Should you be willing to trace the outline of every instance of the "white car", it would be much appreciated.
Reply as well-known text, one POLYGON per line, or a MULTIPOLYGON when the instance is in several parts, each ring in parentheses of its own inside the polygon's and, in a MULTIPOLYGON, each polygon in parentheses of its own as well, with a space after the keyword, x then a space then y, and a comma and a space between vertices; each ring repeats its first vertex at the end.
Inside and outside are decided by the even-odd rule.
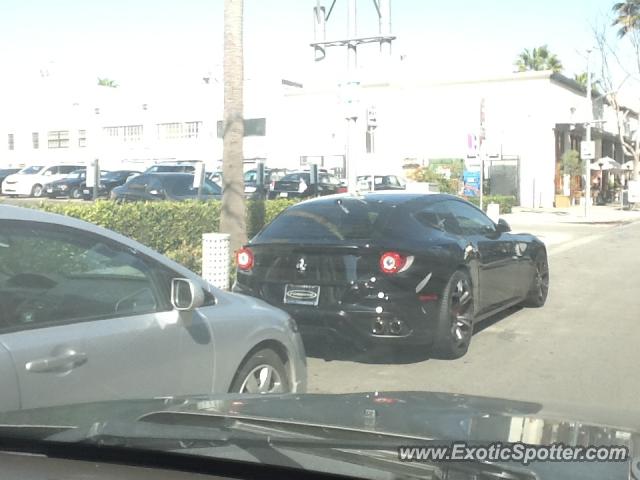
POLYGON ((44 185, 66 177, 67 175, 76 170, 85 168, 85 165, 77 164, 55 164, 51 165, 32 165, 24 168, 18 172, 7 177, 2 184, 2 193, 6 195, 15 196, 21 195, 37 197, 43 196, 44 192, 44 185))

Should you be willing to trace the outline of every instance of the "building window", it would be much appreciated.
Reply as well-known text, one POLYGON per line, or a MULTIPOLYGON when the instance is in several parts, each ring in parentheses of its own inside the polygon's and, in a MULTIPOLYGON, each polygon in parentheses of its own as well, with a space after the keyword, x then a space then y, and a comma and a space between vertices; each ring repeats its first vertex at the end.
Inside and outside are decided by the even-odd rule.
POLYGON ((15 145, 14 144, 14 134, 8 134, 8 149, 10 150, 14 150, 15 145))
POLYGON ((142 141, 143 129, 143 125, 130 125, 126 126, 104 127, 103 132, 107 140, 113 141, 117 141, 125 143, 137 143, 142 141))
POLYGON ((48 148, 52 149, 61 148, 69 148, 69 131, 48 131, 48 148))
POLYGON ((158 139, 163 140, 172 140, 180 138, 181 124, 179 123, 164 123, 162 124, 158 124, 157 127, 158 139))
POLYGON ((198 137, 200 126, 202 122, 186 122, 184 125, 184 138, 193 139, 199 138, 198 137))
POLYGON ((132 125, 130 126, 125 126, 124 129, 124 137, 123 135, 124 142, 131 143, 137 143, 142 141, 143 127, 142 125, 132 125))
MULTIPOLYGON (((266 136, 266 118, 258 118, 256 119, 244 119, 244 136, 266 136)), ((223 122, 218 120, 217 125, 217 138, 223 138, 223 122)))
POLYGON ((159 140, 194 139, 198 138, 202 122, 198 121, 190 122, 181 123, 177 122, 157 124, 157 134, 159 140))
POLYGON ((39 149, 39 132, 32 132, 32 145, 33 149, 39 149))
POLYGON ((86 130, 78 130, 78 147, 86 147, 87 145, 86 130))

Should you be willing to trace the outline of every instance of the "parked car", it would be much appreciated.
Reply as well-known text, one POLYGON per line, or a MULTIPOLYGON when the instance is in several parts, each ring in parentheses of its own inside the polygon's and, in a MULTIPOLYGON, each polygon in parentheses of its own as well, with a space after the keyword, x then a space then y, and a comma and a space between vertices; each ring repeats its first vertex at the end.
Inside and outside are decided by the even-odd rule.
MULTIPOLYGON (((264 175, 264 190, 263 194, 266 195, 271 187, 279 180, 289 173, 288 169, 274 168, 276 169, 265 168, 264 175)), ((258 173, 256 169, 251 169, 244 172, 244 176, 245 194, 253 195, 257 193, 257 187, 258 173)))
POLYGON ((203 162, 197 161, 192 161, 187 160, 183 161, 163 162, 151 166, 143 173, 194 173, 196 169, 196 165, 203 162))
POLYGON ((396 345, 431 345, 434 352, 443 357, 454 358, 462 356, 469 349, 474 323, 516 304, 539 307, 545 304, 549 285, 549 273, 544 243, 531 234, 513 234, 504 219, 495 223, 476 207, 457 197, 444 194, 370 193, 356 197, 344 195, 309 200, 288 208, 237 253, 237 278, 233 291, 259 297, 289 312, 298 322, 303 333, 329 333, 367 345, 373 343, 396 345))
MULTIPOLYGON (((374 191, 383 190, 406 190, 406 185, 397 175, 374 175, 374 191)), ((361 190, 371 190, 371 174, 366 176, 357 176, 358 185, 361 190)))
POLYGON ((86 167, 80 164, 54 164, 49 166, 43 165, 32 165, 24 168, 18 172, 7 177, 3 182, 3 193, 7 195, 13 196, 24 195, 22 196, 42 197, 45 193, 44 185, 61 179, 75 171, 86 167))
MULTIPOLYGON (((112 200, 129 201, 182 200, 198 199, 198 191, 193 187, 194 175, 186 173, 145 173, 131 179, 123 185, 112 189, 110 196, 112 200)), ((205 177, 201 198, 205 200, 221 199, 222 195, 221 187, 205 177)))
POLYGON ((326 172, 318 172, 319 184, 311 184, 310 172, 305 171, 301 171, 287 174, 280 180, 274 182, 272 187, 268 193, 268 198, 272 199, 279 198, 305 198, 315 196, 322 196, 345 192, 346 188, 342 186, 339 179, 335 176, 326 172))
POLYGON ((2 193, 2 183, 5 179, 7 176, 11 175, 20 171, 20 168, 8 168, 4 169, 0 169, 0 193, 2 193))
POLYGON ((71 172, 70 174, 59 180, 45 184, 44 188, 46 196, 50 198, 65 197, 75 199, 80 199, 83 195, 83 189, 86 182, 86 169, 82 169, 71 172))
MULTIPOLYGON (((98 189, 98 197, 109 196, 113 188, 123 185, 128 180, 142 173, 138 171, 128 170, 119 170, 115 171, 106 171, 101 174, 98 189)), ((93 188, 88 188, 85 183, 83 186, 83 197, 87 200, 93 198, 93 188)))
POLYGON ((34 408, 83 402, 233 392, 267 393, 304 391, 306 383, 305 355, 295 322, 284 312, 259 301, 217 289, 181 265, 132 240, 108 230, 68 217, 12 206, 0 206, 0 401, 0 411, 15 408, 34 408))

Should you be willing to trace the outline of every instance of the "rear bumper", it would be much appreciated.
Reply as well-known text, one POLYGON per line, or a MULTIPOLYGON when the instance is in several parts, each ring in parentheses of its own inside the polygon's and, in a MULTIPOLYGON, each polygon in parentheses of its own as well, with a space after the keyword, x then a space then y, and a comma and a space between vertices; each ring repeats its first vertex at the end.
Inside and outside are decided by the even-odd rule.
MULTIPOLYGON (((356 304, 344 304, 329 308, 280 304, 274 305, 290 314, 296 321, 305 342, 318 337, 340 340, 362 345, 429 345, 432 341, 437 323, 438 301, 422 303, 415 298, 405 293, 399 293, 391 296, 389 300, 371 300, 356 304), (400 329, 392 331, 392 327, 400 329)), ((253 290, 237 283, 233 287, 233 292, 259 297, 253 290)))

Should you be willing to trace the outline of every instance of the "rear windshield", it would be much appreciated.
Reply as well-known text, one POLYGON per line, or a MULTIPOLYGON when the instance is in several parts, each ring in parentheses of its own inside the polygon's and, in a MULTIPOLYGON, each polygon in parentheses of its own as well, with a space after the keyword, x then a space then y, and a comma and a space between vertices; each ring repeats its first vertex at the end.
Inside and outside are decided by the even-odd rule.
POLYGON ((393 209, 389 204, 353 199, 338 199, 330 202, 312 203, 294 206, 288 209, 279 216, 256 237, 255 241, 262 242, 321 243, 340 243, 348 240, 371 239, 379 237, 390 216, 393 209))
MULTIPOLYGON (((167 189, 172 195, 180 197, 187 196, 197 196, 197 189, 193 188, 194 177, 190 176, 182 176, 178 177, 174 177, 163 179, 167 189)), ((221 190, 220 187, 208 179, 204 179, 203 189, 202 193, 205 195, 212 195, 221 194, 221 190)))

